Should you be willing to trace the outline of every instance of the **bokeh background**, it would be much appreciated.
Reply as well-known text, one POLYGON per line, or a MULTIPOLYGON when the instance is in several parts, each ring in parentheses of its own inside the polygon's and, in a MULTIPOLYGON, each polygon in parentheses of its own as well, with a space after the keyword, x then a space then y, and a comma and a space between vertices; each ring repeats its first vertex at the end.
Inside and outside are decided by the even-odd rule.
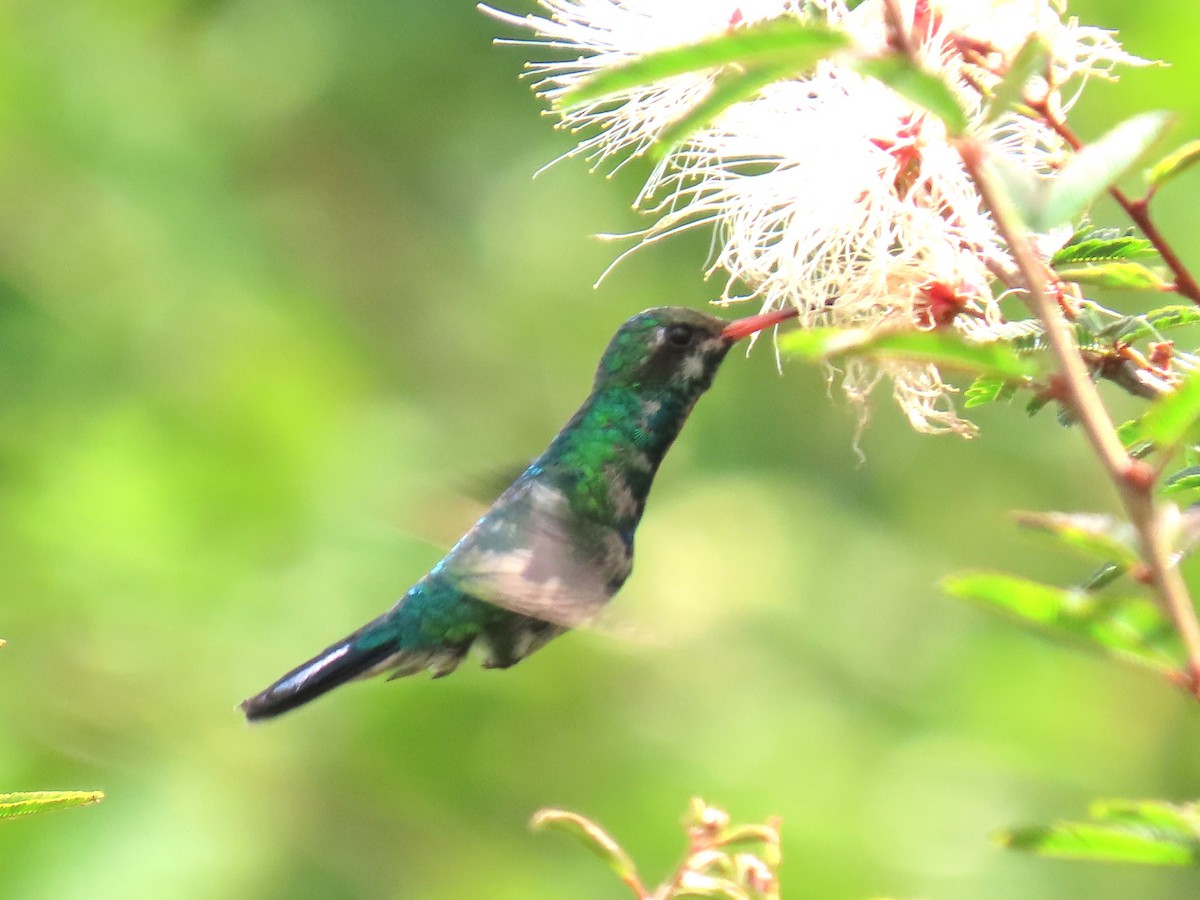
MULTIPOLYGON (((965 567, 998 567, 1066 583, 1088 567, 1014 531, 1009 508, 1111 509, 1113 501, 1079 434, 1012 408, 980 410, 978 441, 916 436, 886 401, 854 455, 855 415, 828 394, 819 370, 791 363, 780 377, 769 352, 733 356, 667 459, 640 533, 637 569, 613 610, 632 640, 573 633, 504 673, 466 665, 450 679, 357 684, 277 722, 247 727, 234 704, 390 604, 478 514, 497 477, 537 453, 587 392, 596 358, 617 323, 646 306, 707 303, 719 288, 700 279, 708 238, 697 234, 633 256, 594 291, 591 285, 620 248, 590 235, 639 227, 630 205, 645 165, 606 180, 574 160, 530 176, 570 146, 517 77, 526 52, 489 43, 506 29, 463 2, 272 0, 7 0, 0 8, 0 637, 0 790, 104 789, 101 806, 0 823, 0 896, 34 900, 245 898, 615 898, 624 890, 599 863, 565 839, 526 831, 533 810, 559 804, 594 816, 622 839, 654 881, 682 851, 679 817, 697 794, 747 820, 784 817, 786 897, 1183 898, 1200 890, 1194 873, 1043 862, 996 848, 989 835, 1006 825, 1080 815, 1093 797, 1190 799, 1200 793, 1200 711, 1163 684, 1037 639, 938 594, 938 576, 965 567)), ((1200 7, 1080 0, 1073 13, 1120 31, 1132 52, 1173 63, 1092 87, 1073 120, 1086 137, 1147 106, 1179 109, 1178 141, 1200 133, 1200 7)), ((1197 264, 1194 175, 1156 204, 1165 232, 1197 264)))

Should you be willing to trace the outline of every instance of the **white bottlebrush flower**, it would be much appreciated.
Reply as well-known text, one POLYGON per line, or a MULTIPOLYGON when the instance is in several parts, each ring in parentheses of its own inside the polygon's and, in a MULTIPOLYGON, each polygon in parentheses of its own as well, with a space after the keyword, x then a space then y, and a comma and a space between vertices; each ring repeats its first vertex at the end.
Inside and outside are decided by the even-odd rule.
MULTIPOLYGON (((1011 260, 939 119, 834 58, 805 76, 779 81, 728 109, 654 168, 635 205, 657 217, 641 237, 640 246, 693 227, 715 227, 717 238, 710 273, 724 273, 723 301, 754 300, 765 308, 797 307, 804 323, 883 329, 952 327, 974 340, 994 339, 1000 318, 991 284, 997 272, 1012 271, 1011 260)), ((1071 104, 1059 91, 1092 76, 1107 76, 1115 64, 1142 62, 1126 54, 1109 31, 1081 26, 1050 0, 899 0, 920 63, 951 86, 974 129, 1019 166, 1045 173, 1064 150, 1061 139, 1041 121, 1010 113, 984 125, 985 91, 997 84, 1022 46, 1035 34, 1049 50, 1050 68, 1027 86, 1030 94, 1058 110, 1071 104)), ((590 75, 653 51, 696 41, 760 20, 789 16, 824 22, 851 35, 857 55, 879 55, 889 50, 883 0, 867 0, 853 10, 838 0, 540 0, 548 16, 496 16, 534 31, 531 43, 566 52, 570 59, 530 64, 540 92, 555 101, 590 75)), ((574 152, 613 168, 644 153, 667 127, 707 95, 718 72, 681 75, 561 111, 561 127, 586 133, 574 152)), ((949 387, 934 366, 890 362, 879 368, 856 361, 841 373, 846 396, 862 406, 880 378, 889 377, 898 403, 918 430, 972 435, 975 426, 956 415, 949 387)))

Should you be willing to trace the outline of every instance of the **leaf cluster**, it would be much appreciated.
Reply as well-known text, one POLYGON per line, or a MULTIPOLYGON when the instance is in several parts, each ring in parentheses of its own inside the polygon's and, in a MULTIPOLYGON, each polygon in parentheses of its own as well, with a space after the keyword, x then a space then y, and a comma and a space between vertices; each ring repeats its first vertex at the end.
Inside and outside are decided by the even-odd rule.
POLYGON ((1171 804, 1160 801, 1103 800, 1092 804, 1087 821, 1067 821, 1015 829, 1001 834, 998 838, 1003 845, 1044 856, 1067 859, 1195 867, 1200 866, 1200 808, 1195 804, 1171 804))
POLYGON ((669 879, 652 891, 645 887, 631 858, 615 839, 596 823, 579 814, 559 809, 542 809, 532 818, 531 826, 538 830, 556 830, 569 835, 602 860, 631 890, 638 900, 682 900, 686 898, 718 898, 722 900, 778 900, 780 894, 776 871, 780 862, 779 821, 775 820, 755 825, 733 825, 726 813, 697 799, 693 799, 684 823, 690 849, 669 879))

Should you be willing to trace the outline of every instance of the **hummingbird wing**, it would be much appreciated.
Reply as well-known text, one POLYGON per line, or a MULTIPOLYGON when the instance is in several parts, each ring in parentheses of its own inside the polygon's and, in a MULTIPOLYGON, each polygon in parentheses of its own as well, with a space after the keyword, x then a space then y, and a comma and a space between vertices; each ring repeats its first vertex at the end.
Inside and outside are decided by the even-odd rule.
POLYGON ((616 529, 573 512, 566 494, 533 478, 520 478, 454 547, 438 569, 464 592, 510 611, 568 628, 584 624, 595 616, 627 578, 632 564, 632 548, 616 529))

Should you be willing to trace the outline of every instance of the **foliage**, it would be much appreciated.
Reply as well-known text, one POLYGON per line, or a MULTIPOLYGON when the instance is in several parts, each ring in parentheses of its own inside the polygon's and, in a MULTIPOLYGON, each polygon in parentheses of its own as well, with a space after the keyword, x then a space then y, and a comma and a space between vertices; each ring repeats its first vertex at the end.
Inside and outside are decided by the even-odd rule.
POLYGON ((1034 826, 1013 830, 1000 835, 1000 841, 1006 846, 1044 856, 1104 862, 1118 862, 1195 867, 1200 866, 1200 815, 1195 804, 1174 805, 1158 801, 1105 801, 1093 803, 1089 822, 1059 822, 1049 826, 1034 826))
POLYGON ((1142 597, 1097 597, 1093 591, 1081 589, 1062 589, 996 573, 964 573, 946 578, 942 586, 951 595, 1009 615, 1017 623, 1056 638, 1068 640, 1169 677, 1182 678, 1182 653, 1169 621, 1150 600, 1142 597))
POLYGON ((1157 111, 1139 114, 1117 125, 1099 139, 1079 150, 1050 183, 1037 209, 1026 211, 1026 223, 1035 230, 1046 231, 1072 222, 1139 161, 1161 137, 1171 122, 1171 117, 1167 112, 1157 111))
POLYGON ((103 792, 95 791, 38 791, 26 792, 0 793, 0 818, 7 818, 66 808, 86 805, 98 802, 104 798, 103 792))
MULTIPOLYGON (((848 353, 776 378, 770 352, 730 360, 698 410, 651 497, 636 570, 612 614, 637 620, 653 639, 626 647, 581 632, 505 673, 465 667, 451 679, 361 687, 277 727, 246 730, 233 705, 267 675, 391 602, 479 513, 457 486, 536 451, 579 403, 604 340, 628 313, 669 302, 703 307, 719 284, 680 277, 680 259, 705 259, 709 235, 696 232, 614 270, 591 299, 587 286, 610 262, 613 247, 588 236, 645 228, 620 197, 639 188, 638 159, 602 182, 568 161, 530 181, 530 170, 571 146, 539 123, 512 77, 528 50, 492 47, 497 27, 467 4, 184 2, 98 6, 14 1, 0 33, 5 123, 0 132, 0 567, 6 635, 0 785, 103 784, 110 799, 79 816, 38 816, 0 828, 4 894, 72 900, 233 897, 349 898, 607 896, 594 860, 524 834, 520 821, 548 802, 594 811, 649 868, 673 853, 653 823, 697 789, 783 814, 788 824, 788 890, 798 896, 1003 896, 1167 899, 1191 895, 1194 872, 1036 863, 988 853, 984 834, 1137 783, 1184 800, 1196 779, 1197 722, 1185 698, 1105 660, 1116 651, 1088 635, 1060 635, 1091 658, 1013 637, 1013 627, 931 595, 944 571, 976 565, 1082 598, 1108 613, 1153 597, 1142 573, 1055 540, 1014 539, 1002 516, 1011 506, 1124 519, 1078 429, 1022 414, 1030 396, 1057 410, 1056 360, 1017 291, 1003 299, 1005 331, 988 336, 1032 367, 1018 379, 950 367, 948 382, 979 387, 982 439, 965 446, 913 438, 902 416, 877 415, 853 457, 854 419, 828 400, 825 372, 904 357, 848 353)), ((1153 400, 1129 386, 1169 393, 1186 375, 1196 316, 1190 298, 1065 285, 1063 310, 1108 309, 1075 329, 1117 421, 1142 415, 1153 400)), ((1070 125, 1087 139, 1107 132, 1117 111, 1161 106, 1194 124, 1200 101, 1180 65, 1090 86, 1070 125)), ((1130 50, 1151 59, 1174 57, 1200 27, 1200 8, 1077 1, 1070 14, 1126 33, 1130 50)), ((1196 185, 1187 133, 1150 170, 1157 230, 1190 262, 1199 232, 1187 195, 1196 185)), ((1054 261, 1055 269, 1138 261, 1173 287, 1177 274, 1135 229, 1136 255, 1112 245, 1129 224, 1115 205, 1094 204, 1102 255, 1054 261)), ((1186 552, 1193 473, 1189 435, 1145 457, 1179 510, 1176 553, 1186 552)), ((1031 109, 1016 76, 988 89, 987 115, 1031 109)), ((704 75, 733 98, 755 83, 730 63, 704 75)))
POLYGON ((966 132, 969 124, 965 113, 953 93, 942 80, 924 71, 903 54, 894 53, 889 55, 860 60, 856 67, 860 72, 878 80, 915 104, 932 112, 942 121, 951 136, 961 136, 966 132))
POLYGON ((762 825, 732 825, 728 814, 697 799, 693 799, 684 824, 688 839, 688 852, 671 877, 652 891, 644 887, 631 858, 610 835, 595 823, 578 814, 556 809, 541 809, 532 820, 533 828, 563 831, 604 860, 639 900, 665 900, 708 897, 723 900, 778 900, 780 894, 777 871, 780 861, 779 820, 773 819, 762 825))
POLYGON ((861 356, 915 360, 934 363, 944 367, 978 373, 995 378, 1022 380, 1035 374, 1036 368, 1002 343, 982 344, 967 342, 947 332, 921 332, 893 333, 831 328, 814 328, 794 332, 781 338, 780 347, 786 352, 817 361, 840 357, 861 356))
MULTIPOLYGON (((733 29, 722 35, 698 42, 642 55, 622 65, 603 70, 578 88, 564 95, 561 101, 562 105, 576 105, 595 100, 635 87, 676 76, 733 64, 746 69, 780 70, 775 80, 806 70, 823 57, 848 46, 848 39, 838 32, 790 18, 767 20, 757 25, 733 29)), ((736 101, 730 97, 721 108, 726 108, 736 101)), ((705 122, 721 110, 712 109, 705 122)))

